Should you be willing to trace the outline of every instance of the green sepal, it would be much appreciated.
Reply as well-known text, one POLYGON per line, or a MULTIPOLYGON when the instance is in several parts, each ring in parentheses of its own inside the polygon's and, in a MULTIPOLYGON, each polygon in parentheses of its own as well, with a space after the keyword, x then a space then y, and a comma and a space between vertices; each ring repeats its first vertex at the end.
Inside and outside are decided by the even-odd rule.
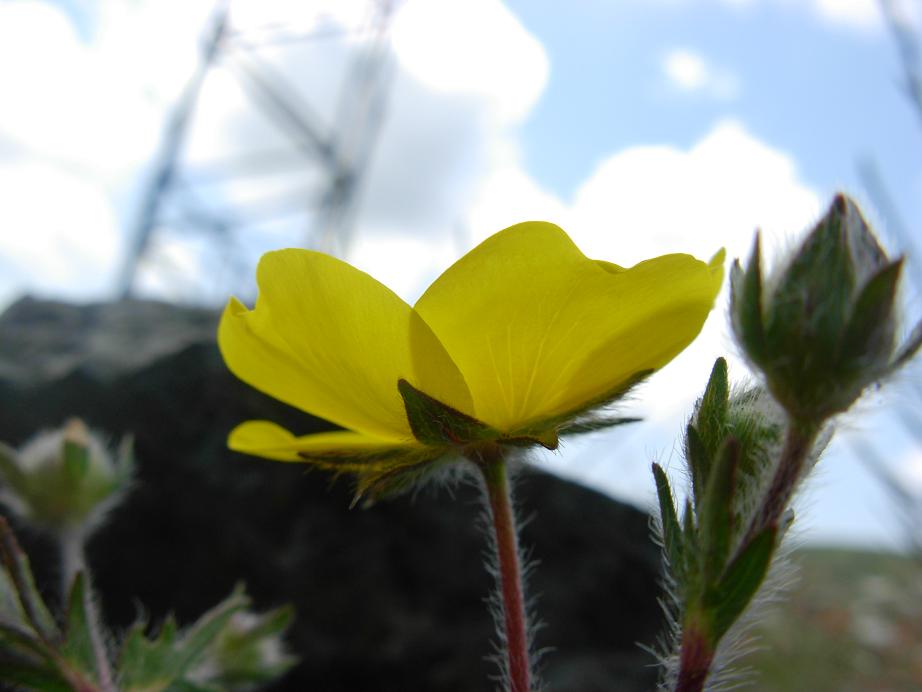
POLYGON ((763 582, 768 570, 776 545, 776 529, 770 526, 758 534, 747 544, 727 568, 726 572, 714 588, 709 590, 706 605, 710 615, 710 624, 709 633, 715 645, 744 611, 747 607, 763 582))
POLYGON ((747 268, 743 272, 738 259, 731 269, 731 312, 733 325, 746 353, 751 360, 757 363, 763 361, 765 348, 765 332, 763 310, 760 234, 757 231, 747 268))
POLYGON ((814 227, 779 278, 772 298, 766 326, 767 344, 772 354, 801 354, 801 371, 808 375, 808 369, 826 364, 818 361, 819 354, 833 352, 848 317, 857 278, 849 246, 849 235, 854 233, 850 223, 848 202, 837 196, 827 213, 814 227))
POLYGON ((563 430, 569 426, 578 426, 582 424, 590 424, 594 420, 606 420, 602 418, 595 418, 591 412, 610 406, 625 396, 635 387, 651 375, 655 370, 647 369, 633 374, 611 389, 584 404, 580 407, 534 421, 510 433, 499 441, 506 444, 515 439, 534 440, 551 450, 557 449, 557 435, 567 434, 563 430))
POLYGON ((353 507, 365 498, 367 506, 376 500, 397 495, 411 487, 428 472, 432 471, 439 458, 444 456, 446 450, 440 447, 421 447, 419 448, 399 448, 368 453, 341 453, 331 452, 322 454, 298 452, 298 456, 315 468, 332 473, 336 477, 348 474, 354 474, 356 481, 356 489, 352 504, 353 507))
POLYGON ((86 580, 82 571, 75 576, 70 592, 65 620, 64 635, 61 653, 66 659, 74 664, 82 671, 98 675, 96 658, 94 654, 90 623, 86 606, 89 595, 86 591, 86 580))
POLYGON ((417 389, 406 380, 401 378, 398 382, 398 389, 403 400, 410 428, 416 439, 424 444, 434 446, 462 446, 475 442, 494 440, 501 435, 489 426, 473 417, 463 413, 417 389))
POLYGON ((882 373, 888 366, 894 338, 894 315, 897 290, 904 259, 900 258, 884 267, 868 281, 858 296, 841 342, 842 354, 848 363, 860 371, 871 367, 882 373))
POLYGON ((90 466, 89 450, 87 446, 78 443, 71 440, 65 439, 62 445, 62 452, 65 477, 69 483, 75 486, 79 484, 85 478, 90 466))
POLYGON ((898 353, 891 368, 893 370, 900 368, 913 357, 922 347, 922 320, 914 328, 907 339, 900 348, 898 353))
POLYGON ((559 429, 558 434, 560 437, 590 433, 622 425, 639 422, 643 419, 635 417, 618 417, 610 416, 606 417, 589 418, 582 421, 578 420, 568 425, 564 425, 559 429))
POLYGON ((726 440, 717 454, 699 510, 699 532, 701 537, 702 575, 705 584, 709 585, 717 582, 723 572, 729 553, 735 521, 733 509, 733 497, 736 486, 736 478, 740 447, 735 438, 730 437, 726 440))
POLYGON ((674 574, 683 571, 682 531, 680 527, 669 482, 665 472, 659 464, 653 462, 652 469, 655 481, 660 511, 662 530, 663 547, 670 566, 674 574))

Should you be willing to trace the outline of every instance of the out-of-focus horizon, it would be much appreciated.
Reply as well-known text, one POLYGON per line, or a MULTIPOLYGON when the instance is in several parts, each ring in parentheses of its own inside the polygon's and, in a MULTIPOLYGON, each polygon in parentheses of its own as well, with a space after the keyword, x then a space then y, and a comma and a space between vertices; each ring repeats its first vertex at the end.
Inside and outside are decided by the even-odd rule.
MULTIPOLYGON (((724 246, 730 258, 746 256, 758 226, 775 256, 793 243, 839 188, 857 197, 889 249, 908 252, 907 318, 920 316, 917 228, 922 215, 922 124, 905 84, 922 12, 915 2, 864 0, 671 0, 575 3, 564 12, 558 3, 490 0, 358 0, 293 3, 284 1, 16 0, 0 4, 0 309, 24 293, 80 301, 113 299, 125 294, 219 307, 231 293, 251 302, 255 294, 254 267, 261 252, 284 246, 311 247, 343 256, 411 301, 450 263, 479 241, 513 222, 543 218, 563 226, 586 254, 625 265, 665 252, 689 252, 705 259, 724 246)), ((872 468, 882 469, 910 494, 922 495, 918 368, 884 396, 872 393, 841 422, 841 431, 805 495, 799 530, 805 540, 904 548, 907 541, 893 496, 872 468)), ((679 469, 676 439, 716 355, 730 355, 732 377, 741 381, 747 372, 727 336, 725 292, 699 341, 642 389, 625 410, 647 417, 643 424, 587 438, 536 462, 623 499, 652 507, 651 460, 679 469)))

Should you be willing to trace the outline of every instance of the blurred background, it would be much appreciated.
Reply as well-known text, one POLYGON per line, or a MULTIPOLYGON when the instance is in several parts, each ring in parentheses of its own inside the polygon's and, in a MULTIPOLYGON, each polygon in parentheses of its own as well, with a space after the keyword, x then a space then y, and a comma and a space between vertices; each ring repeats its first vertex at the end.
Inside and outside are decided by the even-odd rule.
MULTIPOLYGON (((372 274, 411 303, 448 264, 485 237, 519 220, 546 219, 563 226, 587 255, 627 265, 657 254, 682 251, 705 259, 724 246, 730 258, 748 255, 755 229, 762 228, 770 256, 778 256, 815 220, 838 189, 855 196, 889 249, 909 255, 904 292, 908 327, 921 315, 919 225, 922 218, 922 83, 917 49, 922 7, 916 0, 589 0, 565 4, 538 0, 333 0, 317 2, 183 0, 8 0, 0 3, 0 310, 24 294, 83 302, 134 296, 218 309, 231 294, 253 301, 255 263, 265 250, 296 245, 334 253, 372 274)), ((922 541, 922 386, 917 367, 884 393, 872 392, 840 422, 840 432, 802 498, 798 531, 803 542, 907 550, 922 541)), ((728 337, 725 291, 699 340, 628 402, 624 413, 645 416, 645 423, 571 443, 536 464, 648 509, 654 501, 650 462, 656 460, 676 473, 681 468, 677 437, 717 355, 727 355, 737 381, 748 375, 728 337)))

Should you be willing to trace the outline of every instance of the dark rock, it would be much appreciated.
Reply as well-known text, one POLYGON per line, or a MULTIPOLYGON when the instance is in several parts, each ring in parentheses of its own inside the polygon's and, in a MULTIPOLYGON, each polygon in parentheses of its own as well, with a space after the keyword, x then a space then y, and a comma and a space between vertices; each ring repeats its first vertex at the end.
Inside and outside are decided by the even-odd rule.
MULTIPOLYGON (((119 630, 129 626, 142 606, 156 621, 172 609, 181 622, 190 622, 244 580, 259 609, 294 602, 298 613, 288 641, 303 663, 273 689, 394 692, 491 690, 493 624, 484 602, 493 585, 483 566, 479 491, 469 482, 450 492, 435 489, 350 511, 350 486, 300 466, 275 463, 228 452, 225 437, 234 424, 249 418, 271 418, 302 434, 326 425, 255 391, 228 374, 214 343, 215 313, 146 302, 81 306, 24 299, 0 317, 0 440, 17 446, 41 428, 56 426, 74 414, 112 435, 134 434, 139 468, 138 486, 90 544, 90 558, 108 622, 119 630)), ((523 516, 531 516, 521 536, 535 563, 529 586, 542 622, 536 646, 551 648, 542 661, 548 692, 652 689, 656 677, 651 658, 635 644, 654 642, 661 622, 658 606, 658 550, 649 542, 647 515, 583 487, 532 469, 522 473, 516 494, 523 516)), ((39 537, 24 535, 24 542, 36 557, 39 578, 49 586, 57 583, 50 549, 39 537)))

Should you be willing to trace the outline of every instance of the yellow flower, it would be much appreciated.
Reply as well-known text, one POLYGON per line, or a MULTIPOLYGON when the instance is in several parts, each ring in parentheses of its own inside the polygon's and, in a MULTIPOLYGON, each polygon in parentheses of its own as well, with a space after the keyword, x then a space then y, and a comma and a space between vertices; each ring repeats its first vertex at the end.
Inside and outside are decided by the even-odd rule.
POLYGON ((228 445, 235 450, 282 461, 309 461, 328 469, 359 473, 360 490, 379 490, 406 472, 419 469, 453 449, 463 451, 479 444, 541 444, 552 449, 571 424, 621 395, 641 378, 666 364, 697 336, 723 281, 723 251, 706 264, 688 255, 672 254, 644 261, 628 269, 586 258, 559 227, 545 222, 527 222, 505 229, 480 244, 441 275, 412 307, 370 276, 337 259, 314 251, 287 249, 264 254, 256 271, 259 294, 253 311, 231 297, 219 325, 218 342, 226 364, 237 377, 273 397, 345 429, 298 437, 269 421, 245 421, 231 432, 228 445))

